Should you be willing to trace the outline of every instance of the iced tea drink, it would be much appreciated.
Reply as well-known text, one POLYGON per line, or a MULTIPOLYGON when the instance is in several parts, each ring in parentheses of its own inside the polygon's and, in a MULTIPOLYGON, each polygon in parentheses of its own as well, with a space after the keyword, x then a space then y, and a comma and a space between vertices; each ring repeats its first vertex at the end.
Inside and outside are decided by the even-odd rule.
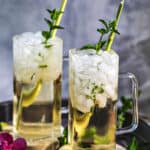
POLYGON ((61 87, 62 65, 62 54, 63 52, 62 47, 63 41, 58 37, 56 37, 47 41, 49 46, 45 47, 43 43, 44 39, 40 32, 32 33, 29 32, 14 36, 13 41, 13 47, 14 69, 14 106, 13 123, 17 134, 22 136, 31 141, 34 139, 43 137, 48 136, 52 136, 56 137, 60 135, 61 117, 61 87))
POLYGON ((88 150, 115 150, 115 143, 116 121, 116 106, 118 82, 119 57, 113 50, 109 51, 105 51, 101 50, 98 55, 95 50, 84 50, 72 49, 69 53, 69 86, 70 100, 69 105, 70 109, 69 114, 69 131, 70 129, 69 139, 72 145, 72 150, 83 150, 81 149, 88 150))

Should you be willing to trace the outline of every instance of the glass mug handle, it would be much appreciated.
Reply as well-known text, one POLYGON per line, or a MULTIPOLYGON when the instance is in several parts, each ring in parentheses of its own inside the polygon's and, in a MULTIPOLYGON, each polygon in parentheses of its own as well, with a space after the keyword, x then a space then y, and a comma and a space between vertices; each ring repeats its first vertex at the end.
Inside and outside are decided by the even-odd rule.
POLYGON ((123 73, 119 74, 119 78, 125 79, 129 78, 131 80, 132 86, 132 91, 133 107, 133 111, 132 122, 130 126, 122 128, 117 130, 116 134, 119 135, 133 132, 137 127, 138 125, 138 83, 137 79, 134 74, 127 72, 129 73, 123 73))

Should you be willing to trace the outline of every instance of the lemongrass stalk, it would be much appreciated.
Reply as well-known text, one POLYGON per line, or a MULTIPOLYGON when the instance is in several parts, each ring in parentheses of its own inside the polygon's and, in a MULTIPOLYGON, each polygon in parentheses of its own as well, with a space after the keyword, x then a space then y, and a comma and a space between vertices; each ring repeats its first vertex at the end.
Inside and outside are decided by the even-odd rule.
MULTIPOLYGON (((115 18, 116 22, 115 25, 115 29, 117 29, 119 23, 120 17, 122 13, 124 5, 124 0, 121 0, 119 7, 117 11, 116 20, 115 18)), ((115 32, 111 32, 109 36, 109 38, 106 46, 106 50, 109 51, 110 51, 112 45, 115 37, 115 32)))
MULTIPOLYGON (((67 2, 67 0, 62 0, 62 1, 61 5, 60 10, 62 13, 61 12, 57 20, 56 21, 55 25, 58 26, 59 26, 60 23, 63 15, 63 13, 65 9, 67 2)), ((53 39, 56 35, 57 29, 54 29, 52 32, 52 37, 53 39)))
POLYGON ((19 102, 17 116, 18 114, 16 122, 16 129, 18 130, 20 125, 20 121, 22 120, 20 120, 22 112, 22 108, 24 107, 28 107, 33 104, 36 99, 36 98, 39 94, 41 90, 42 86, 42 80, 39 80, 33 89, 28 90, 30 91, 25 91, 23 88, 21 91, 21 96, 19 102))

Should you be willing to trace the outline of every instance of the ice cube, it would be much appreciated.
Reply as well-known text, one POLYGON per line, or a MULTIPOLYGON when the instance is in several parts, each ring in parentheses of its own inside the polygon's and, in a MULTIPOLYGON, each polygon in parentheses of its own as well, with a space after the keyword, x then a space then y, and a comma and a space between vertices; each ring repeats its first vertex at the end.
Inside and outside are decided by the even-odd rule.
POLYGON ((43 42, 43 38, 40 32, 34 33, 28 32, 13 37, 13 47, 14 63, 15 75, 18 81, 19 80, 25 82, 31 82, 31 77, 34 73, 35 75, 34 81, 41 79, 45 81, 55 80, 58 78, 62 71, 62 41, 60 38, 56 37, 52 39, 48 40, 48 44, 52 45, 53 46, 49 48, 45 48, 44 44, 41 42, 43 42), (42 65, 46 65, 46 67, 45 68, 39 67, 42 65))
POLYGON ((71 60, 70 58, 71 63, 70 63, 75 73, 74 78, 79 78, 83 80, 82 83, 78 82, 76 89, 80 89, 80 94, 84 93, 82 94, 90 95, 90 92, 89 92, 92 88, 92 84, 94 83, 97 85, 104 85, 104 94, 109 98, 113 100, 116 100, 117 98, 117 94, 118 78, 119 63, 119 59, 118 55, 115 52, 111 50, 110 52, 106 51, 101 51, 99 55, 98 55, 92 50, 78 51, 80 50, 74 50, 70 52, 71 60), (87 80, 89 80, 88 84, 90 85, 88 86, 86 86, 81 89, 82 85, 86 85, 83 83, 86 83, 87 80))
POLYGON ((110 99, 115 100, 117 100, 117 94, 116 87, 115 87, 111 85, 108 84, 104 86, 104 90, 110 99))
POLYGON ((96 105, 97 103, 99 107, 102 108, 106 107, 107 101, 107 96, 104 94, 97 94, 96 97, 96 105))
POLYGON ((94 106, 94 104, 93 100, 89 99, 87 99, 84 95, 80 95, 78 96, 77 97, 77 98, 74 102, 74 103, 73 107, 84 113, 90 112, 92 107, 94 106))

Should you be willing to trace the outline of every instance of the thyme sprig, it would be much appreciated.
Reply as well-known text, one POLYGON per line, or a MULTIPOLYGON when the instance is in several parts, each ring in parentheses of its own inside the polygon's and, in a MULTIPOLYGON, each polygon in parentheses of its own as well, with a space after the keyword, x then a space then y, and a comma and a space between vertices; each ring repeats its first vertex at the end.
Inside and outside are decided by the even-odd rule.
POLYGON ((49 28, 49 30, 47 31, 42 31, 42 35, 45 39, 43 43, 43 45, 44 43, 46 48, 50 47, 52 46, 47 44, 48 39, 52 37, 52 34, 53 30, 58 29, 64 29, 62 26, 56 25, 56 22, 60 14, 64 12, 58 11, 60 10, 52 9, 54 10, 47 9, 48 14, 49 12, 50 18, 51 19, 44 18, 44 19, 47 24, 49 28))
POLYGON ((100 37, 97 43, 92 45, 93 44, 88 44, 80 48, 81 50, 88 49, 92 49, 96 50, 96 53, 98 53, 100 49, 103 49, 107 42, 108 41, 104 40, 104 36, 105 36, 111 33, 112 32, 117 33, 115 34, 120 34, 118 30, 115 28, 116 20, 110 21, 106 21, 102 19, 99 19, 99 22, 101 22, 103 26, 102 28, 98 28, 97 31, 100 35, 100 37))
POLYGON ((50 45, 47 43, 48 39, 56 37, 55 36, 58 28, 59 29, 64 29, 64 27, 60 26, 60 24, 62 17, 63 14, 67 3, 67 0, 62 0, 61 6, 59 10, 55 9, 52 10, 48 9, 47 10, 48 14, 49 12, 50 19, 44 18, 44 19, 47 24, 49 28, 49 29, 47 32, 46 30, 42 31, 42 36, 43 36, 45 40, 44 39, 43 45, 44 43, 46 48, 49 48, 53 45, 50 45))
POLYGON ((118 24, 120 19, 120 15, 121 16, 124 5, 124 0, 121 0, 120 4, 118 8, 116 18, 114 20, 110 21, 106 21, 102 19, 99 19, 99 20, 103 25, 105 27, 101 28, 99 28, 96 30, 100 33, 100 37, 97 43, 95 44, 89 44, 85 45, 79 49, 83 50, 90 49, 96 50, 97 55, 101 49, 108 51, 111 49, 112 44, 114 40, 115 34, 120 34, 117 29, 118 24), (104 36, 105 36, 108 35, 108 40, 104 40, 104 36))

